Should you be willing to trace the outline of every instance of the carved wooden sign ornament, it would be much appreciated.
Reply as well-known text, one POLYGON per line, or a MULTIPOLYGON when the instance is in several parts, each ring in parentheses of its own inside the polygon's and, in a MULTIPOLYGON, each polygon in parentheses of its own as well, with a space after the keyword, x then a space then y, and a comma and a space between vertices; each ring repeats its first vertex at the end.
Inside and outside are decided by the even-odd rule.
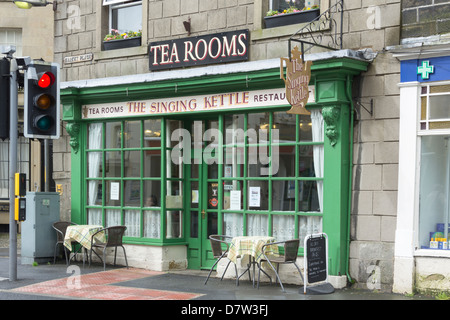
POLYGON ((291 59, 285 58, 281 58, 280 73, 281 79, 283 79, 286 86, 286 98, 292 107, 287 113, 294 114, 302 114, 309 115, 310 113, 306 108, 309 96, 309 88, 308 88, 311 77, 311 69, 312 61, 308 61, 304 62, 301 57, 301 53, 298 49, 298 47, 294 47, 291 53, 291 59), (286 64, 286 77, 284 74, 284 61, 286 64))

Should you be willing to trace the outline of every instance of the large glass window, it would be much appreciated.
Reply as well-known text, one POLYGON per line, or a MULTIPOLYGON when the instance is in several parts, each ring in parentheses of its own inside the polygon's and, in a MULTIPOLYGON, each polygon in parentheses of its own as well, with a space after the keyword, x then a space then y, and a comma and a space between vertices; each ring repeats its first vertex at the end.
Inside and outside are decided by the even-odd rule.
POLYGON ((272 235, 278 239, 301 238, 302 243, 307 231, 322 231, 323 197, 323 118, 319 110, 313 110, 310 116, 288 114, 284 112, 268 112, 228 115, 223 118, 224 137, 223 152, 225 161, 223 167, 223 233, 231 236, 242 235, 272 235))
POLYGON ((120 225, 127 225, 126 237, 160 239, 161 205, 161 180, 162 176, 161 155, 161 119, 150 120, 122 121, 88 124, 88 131, 86 161, 87 219, 89 224, 99 224, 107 226, 120 225))
POLYGON ((450 137, 450 115, 447 101, 450 96, 450 85, 426 85, 422 87, 421 96, 420 131, 420 171, 419 234, 418 239, 420 248, 444 249, 443 243, 448 240, 450 213, 450 147, 449 143, 450 137))
POLYGON ((86 177, 86 208, 88 224, 117 225, 127 225, 126 237, 143 239, 151 241, 178 241, 187 237, 197 237, 199 232, 195 228, 201 208, 207 208, 215 224, 207 225, 209 229, 229 235, 271 235, 278 239, 299 238, 303 241, 307 231, 320 232, 322 228, 323 202, 323 120, 320 110, 312 110, 310 116, 288 114, 284 112, 266 112, 220 115, 213 120, 198 121, 167 119, 148 119, 113 121, 87 124, 86 177), (205 128, 222 130, 223 139, 213 138, 214 131, 204 130, 205 149, 195 147, 195 139, 188 144, 183 143, 186 136, 176 133, 193 124, 203 124, 205 128), (216 197, 220 205, 198 202, 216 197), (186 217, 186 202, 191 203, 191 216, 186 217), (187 151, 191 151, 188 159, 184 159, 187 151), (201 164, 208 164, 201 172, 201 164), (207 148, 213 146, 214 152, 207 148), (184 227, 188 223, 192 228, 184 227), (197 155, 198 150, 204 154, 197 155))

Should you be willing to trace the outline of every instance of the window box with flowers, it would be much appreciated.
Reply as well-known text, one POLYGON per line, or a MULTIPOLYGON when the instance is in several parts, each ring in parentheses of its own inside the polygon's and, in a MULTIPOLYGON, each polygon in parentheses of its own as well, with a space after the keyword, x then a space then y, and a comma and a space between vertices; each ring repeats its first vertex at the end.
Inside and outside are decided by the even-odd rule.
POLYGON ((264 19, 266 28, 270 28, 288 25, 293 24, 297 24, 301 23, 310 22, 317 18, 320 14, 320 10, 318 5, 310 7, 306 7, 301 10, 295 7, 290 7, 286 9, 281 12, 274 10, 269 11, 264 19))
POLYGON ((141 35, 142 35, 141 31, 136 32, 134 31, 130 31, 126 33, 120 33, 118 30, 112 29, 110 34, 107 34, 104 38, 104 42, 103 40, 105 50, 112 50, 124 48, 135 47, 141 46, 141 35))

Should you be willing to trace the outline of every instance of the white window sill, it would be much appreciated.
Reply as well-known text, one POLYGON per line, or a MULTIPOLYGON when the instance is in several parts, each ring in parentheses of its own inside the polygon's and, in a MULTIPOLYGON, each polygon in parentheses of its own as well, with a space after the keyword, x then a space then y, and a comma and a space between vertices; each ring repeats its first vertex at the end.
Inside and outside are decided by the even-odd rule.
POLYGON ((438 249, 419 249, 414 252, 414 256, 417 257, 439 257, 450 258, 450 250, 438 249))

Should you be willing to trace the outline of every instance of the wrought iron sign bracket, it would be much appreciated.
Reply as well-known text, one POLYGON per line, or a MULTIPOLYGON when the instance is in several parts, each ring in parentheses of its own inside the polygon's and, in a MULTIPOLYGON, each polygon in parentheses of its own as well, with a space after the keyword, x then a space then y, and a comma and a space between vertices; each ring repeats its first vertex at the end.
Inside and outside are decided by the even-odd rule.
POLYGON ((304 62, 304 53, 314 47, 319 47, 331 50, 341 50, 343 46, 343 24, 344 0, 336 0, 334 5, 304 26, 290 37, 288 43, 289 57, 291 56, 292 42, 296 42, 300 43, 300 49, 302 53, 302 59, 304 62), (328 43, 324 45, 325 39, 329 39, 328 43), (335 20, 339 14, 340 21, 335 20), (304 48, 306 44, 308 47, 304 48))

